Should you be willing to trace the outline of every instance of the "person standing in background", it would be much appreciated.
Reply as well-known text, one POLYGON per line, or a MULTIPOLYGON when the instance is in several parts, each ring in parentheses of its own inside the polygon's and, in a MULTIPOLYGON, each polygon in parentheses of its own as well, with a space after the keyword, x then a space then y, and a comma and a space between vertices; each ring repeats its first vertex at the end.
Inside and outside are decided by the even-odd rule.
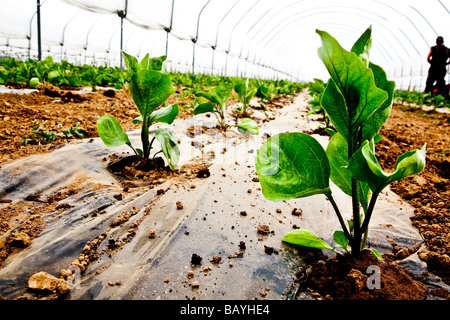
POLYGON ((436 46, 431 47, 430 51, 427 57, 427 60, 430 65, 427 81, 426 82, 425 93, 432 92, 434 88, 434 84, 436 81, 437 93, 444 95, 448 94, 446 89, 445 78, 447 65, 450 64, 450 49, 444 46, 444 40, 442 36, 438 36, 436 40, 436 46))

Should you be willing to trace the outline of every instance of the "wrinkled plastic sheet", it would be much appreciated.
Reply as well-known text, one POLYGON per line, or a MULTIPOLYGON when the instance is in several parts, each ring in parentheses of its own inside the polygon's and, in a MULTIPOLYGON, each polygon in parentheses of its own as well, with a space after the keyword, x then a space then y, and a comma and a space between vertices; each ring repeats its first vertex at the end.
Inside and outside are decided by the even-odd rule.
MULTIPOLYGON (((85 245, 103 233, 106 237, 98 248, 99 253, 112 240, 126 238, 133 223, 139 224, 132 239, 113 254, 101 254, 82 272, 78 273, 67 299, 255 299, 289 299, 296 272, 305 263, 296 248, 281 241, 284 234, 292 229, 293 225, 313 231, 329 243, 333 244, 332 233, 340 228, 337 218, 330 204, 323 195, 280 202, 270 202, 262 195, 254 165, 256 152, 269 135, 290 131, 304 131, 316 128, 319 123, 306 116, 304 97, 299 96, 293 104, 282 109, 276 120, 260 123, 259 135, 248 136, 228 131, 226 135, 206 132, 193 137, 186 132, 189 127, 201 125, 213 128, 216 123, 210 118, 200 115, 188 120, 177 120, 170 126, 180 141, 181 155, 180 166, 212 154, 209 177, 180 181, 175 178, 167 180, 156 188, 145 186, 130 189, 120 202, 113 196, 124 189, 115 176, 108 171, 106 158, 114 153, 130 152, 129 147, 106 148, 99 138, 70 143, 47 154, 33 156, 4 165, 0 171, 0 198, 11 199, 13 204, 22 202, 27 195, 37 193, 44 196, 76 185, 77 192, 64 200, 71 208, 60 213, 55 211, 45 215, 46 227, 28 246, 8 258, 0 271, 0 297, 13 299, 25 293, 28 278, 35 272, 44 271, 56 276, 81 254, 85 245), (119 214, 133 209, 137 212, 126 222, 116 227, 110 225, 119 214), (267 234, 258 233, 258 225, 268 225, 271 232, 267 234), (192 254, 202 257, 201 265, 191 265, 192 254), (301 216, 292 215, 293 208, 301 208, 301 216), (149 230, 155 230, 157 237, 149 239, 149 230), (221 256, 221 262, 215 263, 210 261, 215 256, 221 256), (177 200, 183 203, 183 209, 177 209, 177 200), (239 247, 241 241, 245 242, 245 251, 239 247), (188 276, 188 271, 193 271, 193 277, 188 276), (166 191, 162 194, 158 193, 159 188, 166 191), (275 250, 265 252, 266 247, 275 250), (197 280, 198 286, 191 286, 197 280)), ((386 188, 378 201, 370 224, 369 245, 382 253, 393 248, 387 239, 395 241, 399 246, 410 247, 421 243, 422 239, 409 220, 414 210, 386 188)), ((332 184, 334 196, 346 219, 350 219, 351 200, 332 184)), ((133 145, 140 145, 140 135, 138 131, 129 133, 133 145)), ((315 135, 325 148, 328 138, 315 135)))

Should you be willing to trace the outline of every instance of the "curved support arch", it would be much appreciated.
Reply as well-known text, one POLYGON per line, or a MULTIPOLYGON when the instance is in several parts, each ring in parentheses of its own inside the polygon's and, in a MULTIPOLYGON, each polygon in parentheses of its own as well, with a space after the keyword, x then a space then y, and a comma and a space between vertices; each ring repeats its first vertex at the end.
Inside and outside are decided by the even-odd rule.
POLYGON ((86 57, 88 44, 89 38, 89 36, 91 32, 100 19, 101 17, 100 15, 95 22, 96 23, 93 23, 86 35, 86 40, 83 50, 84 48, 85 52, 84 62, 86 65, 86 57))
POLYGON ((61 60, 63 60, 63 49, 65 38, 65 32, 67 28, 77 14, 78 14, 79 10, 78 9, 75 13, 66 24, 63 29, 62 32, 62 37, 60 42, 61 50, 61 60))
POLYGON ((171 32, 173 24, 173 20, 174 6, 175 0, 172 0, 171 13, 170 23, 169 27, 164 28, 164 30, 166 33, 166 48, 165 55, 168 56, 168 41, 169 33, 171 32))
POLYGON ((192 66, 192 73, 195 73, 195 45, 198 39, 199 27, 200 23, 200 19, 203 11, 210 2, 212 0, 208 0, 204 6, 202 8, 199 13, 197 20, 197 24, 196 35, 194 39, 191 39, 193 43, 193 49, 192 66))
MULTIPOLYGON (((389 56, 391 61, 395 61, 394 60, 389 52, 393 53, 400 62, 404 56, 409 57, 409 60, 412 61, 412 57, 410 52, 403 47, 401 47, 403 54, 397 53, 399 51, 394 49, 389 41, 385 41, 383 45, 378 47, 378 51, 384 51, 384 56, 389 56), (391 47, 391 50, 387 50, 383 47, 391 47)), ((269 48, 278 48, 279 42, 282 42, 286 36, 289 36, 289 34, 283 34, 276 40, 274 36, 268 41, 264 45, 259 51, 263 52, 269 48)), ((419 56, 420 55, 415 47, 412 42, 403 31, 404 30, 399 29, 399 30, 410 44, 419 56)), ((384 28, 395 38, 398 43, 401 43, 399 38, 392 30, 388 29, 381 23, 379 24, 384 28)), ((290 41, 283 41, 288 43, 288 44, 281 48, 276 51, 277 54, 280 54, 287 50, 290 46, 290 41)), ((284 27, 286 28, 292 24, 296 23, 301 20, 309 16, 315 16, 312 14, 307 16, 301 17, 291 22, 284 27)), ((290 30, 295 29, 295 27, 289 28, 290 30)), ((333 11, 328 11, 328 13, 333 13, 333 11)), ((303 24, 298 26, 304 26, 303 24)))
POLYGON ((225 76, 227 72, 227 63, 229 51, 230 53, 233 34, 236 28, 242 21, 251 10, 258 4, 260 0, 257 0, 246 12, 238 21, 234 26, 232 30, 231 31, 229 41, 228 50, 226 51, 227 55, 226 54, 225 71, 225 76))
POLYGON ((214 52, 217 47, 219 32, 220 27, 222 23, 224 20, 228 15, 235 7, 240 1, 241 0, 237 0, 233 5, 226 13, 222 18, 218 24, 216 31, 216 35, 215 42, 214 46, 212 46, 213 51, 212 54, 212 65, 211 69, 213 73, 214 67, 214 52))
MULTIPOLYGON (((250 41, 252 41, 259 35, 261 38, 266 39, 260 50, 260 52, 269 47, 276 47, 276 43, 280 42, 281 38, 286 34, 282 31, 290 28, 286 28, 293 23, 285 23, 295 16, 311 10, 318 10, 316 9, 310 9, 305 11, 292 14, 280 22, 274 27, 270 29, 267 33, 263 33, 263 29, 267 26, 263 25, 255 34, 250 41), (280 37, 273 42, 276 36, 280 37)), ((420 37, 426 44, 426 40, 423 34, 406 14, 396 9, 391 6, 376 0, 370 0, 372 1, 385 6, 399 15, 405 18, 413 27, 420 36, 420 37)), ((399 30, 406 40, 411 46, 414 51, 420 56, 420 53, 410 38, 400 26, 399 30)), ((282 8, 273 15, 271 19, 274 19, 284 11, 293 6, 298 4, 303 1, 298 1, 282 8)), ((410 61, 412 61, 412 57, 410 52, 402 48, 406 56, 408 56, 410 61)), ((386 29, 395 39, 399 40, 398 37, 392 30, 386 29)), ((381 19, 386 20, 384 17, 373 12, 369 13, 381 19)), ((351 7, 356 10, 363 10, 356 7, 351 7)), ((386 45, 392 46, 391 44, 387 43, 386 45)), ((391 52, 396 52, 395 50, 391 50, 391 52)), ((427 23, 431 26, 428 20, 427 23)), ((422 16, 425 21, 426 19, 422 16)), ((385 53, 389 55, 386 51, 385 53)))

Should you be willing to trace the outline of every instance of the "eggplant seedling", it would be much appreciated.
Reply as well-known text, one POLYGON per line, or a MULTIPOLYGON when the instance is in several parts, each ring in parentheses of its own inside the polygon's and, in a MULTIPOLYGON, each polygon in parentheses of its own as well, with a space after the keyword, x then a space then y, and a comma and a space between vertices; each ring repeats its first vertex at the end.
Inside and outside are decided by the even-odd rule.
POLYGON ((124 59, 130 76, 129 89, 131 96, 141 115, 132 121, 135 123, 142 123, 141 132, 142 149, 133 147, 126 133, 122 128, 118 121, 112 116, 108 115, 100 117, 97 122, 97 129, 100 137, 107 147, 114 147, 126 144, 130 147, 138 157, 146 161, 149 159, 151 149, 155 138, 159 141, 164 155, 172 171, 175 169, 179 160, 180 152, 178 145, 177 139, 171 130, 162 128, 158 128, 153 139, 149 142, 149 129, 152 124, 156 122, 160 122, 170 124, 173 122, 179 111, 177 104, 162 107, 157 110, 158 107, 164 104, 171 94, 175 92, 168 75, 161 72, 166 56, 154 58, 150 58, 148 54, 140 62, 134 57, 123 52, 124 59))
POLYGON ((194 115, 211 112, 215 115, 221 127, 224 129, 227 127, 225 120, 226 102, 230 96, 232 91, 233 87, 232 83, 222 82, 216 87, 212 90, 212 93, 204 92, 197 92, 194 96, 206 98, 210 101, 199 104, 194 108, 193 113, 194 115))
MULTIPOLYGON (((342 229, 334 233, 334 241, 347 252, 356 255, 363 250, 370 250, 381 260, 381 255, 374 249, 367 249, 368 226, 378 197, 381 191, 392 182, 422 171, 425 166, 425 153, 426 143, 421 149, 407 152, 398 158, 395 169, 392 173, 384 172, 375 155, 375 143, 379 137, 378 132, 389 117, 392 106, 395 83, 388 80, 383 69, 369 61, 372 28, 370 26, 356 42, 349 53, 327 32, 316 30, 321 39, 322 45, 317 52, 331 76, 321 98, 320 102, 337 131, 331 138, 325 151, 316 139, 304 133, 283 133, 270 137, 257 152, 256 167, 264 196, 271 201, 277 201, 323 194, 328 198, 336 214, 342 229), (346 223, 333 197, 330 187, 330 180, 345 193, 351 196, 352 206, 352 218, 346 223)), ((339 252, 309 230, 297 229, 286 234, 282 240, 294 244, 339 252)))
POLYGON ((247 109, 251 100, 258 90, 252 86, 249 81, 249 79, 238 79, 235 84, 234 87, 235 93, 236 91, 236 96, 241 103, 243 104, 242 111, 242 115, 246 115, 247 113, 247 109))

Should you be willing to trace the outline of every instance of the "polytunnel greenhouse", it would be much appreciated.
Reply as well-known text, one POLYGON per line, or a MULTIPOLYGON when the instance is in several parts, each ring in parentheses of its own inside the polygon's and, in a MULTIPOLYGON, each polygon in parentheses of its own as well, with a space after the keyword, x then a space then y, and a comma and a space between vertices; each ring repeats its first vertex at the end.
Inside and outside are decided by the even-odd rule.
MULTIPOLYGON (((186 300, 259 301, 251 304, 215 305, 215 315, 272 315, 304 300, 450 300, 450 119, 449 77, 450 51, 450 2, 446 0, 341 0, 229 0, 102 1, 88 0, 0 0, 0 300, 186 300), (273 300, 284 300, 272 307, 273 300)), ((182 303, 167 311, 176 315, 213 315, 214 307, 182 303)))

